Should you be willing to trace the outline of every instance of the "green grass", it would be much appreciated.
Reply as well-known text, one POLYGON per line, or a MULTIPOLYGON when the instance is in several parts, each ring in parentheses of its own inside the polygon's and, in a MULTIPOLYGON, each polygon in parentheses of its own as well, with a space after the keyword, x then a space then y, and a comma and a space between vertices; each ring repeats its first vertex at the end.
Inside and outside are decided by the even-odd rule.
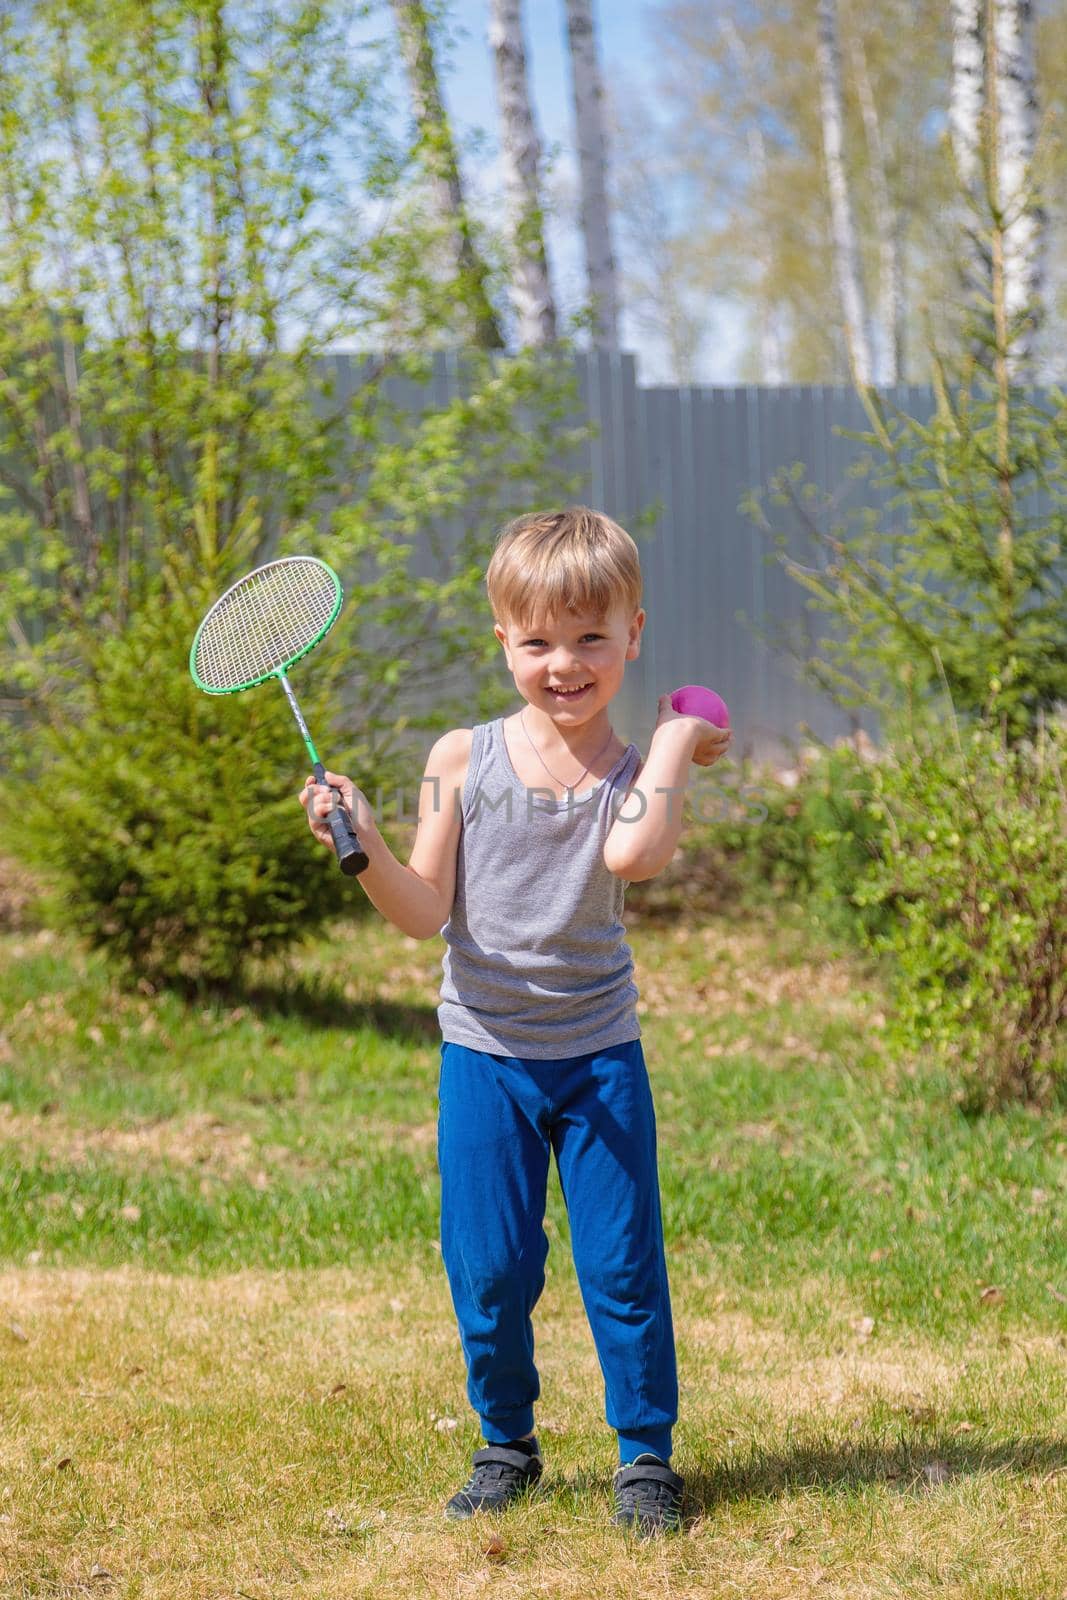
POLYGON ((687 1476, 686 1534, 668 1545, 634 1549, 608 1524, 612 1437, 603 1420, 603 1387, 569 1258, 566 1212, 553 1175, 546 1226, 551 1244, 545 1293, 535 1317, 547 1472, 540 1500, 490 1524, 445 1526, 439 1507, 464 1476, 477 1438, 437 1243, 438 1196, 435 1154, 439 941, 417 945, 371 919, 261 969, 231 1004, 189 1005, 168 994, 123 993, 76 940, 29 930, 0 941, 0 1596, 21 1600, 103 1593, 127 1600, 320 1600, 320 1596, 705 1596, 1061 1600, 1067 1560, 1067 1116, 1016 1109, 970 1121, 925 1063, 893 1060, 881 1041, 884 996, 871 970, 821 949, 798 914, 630 922, 653 1089, 682 1393, 675 1463, 687 1476))
MULTIPOLYGON (((236 1005, 189 1006, 170 995, 122 994, 101 961, 47 935, 8 936, 0 980, 4 1030, 0 1083, 0 1260, 58 1265, 136 1263, 168 1272, 327 1266, 431 1247, 437 1231, 436 1118, 438 945, 407 943, 389 927, 362 924, 347 937, 264 971, 236 1005)), ((995 1313, 1007 1327, 1063 1328, 1064 1190, 1066 1119, 1017 1109, 972 1122, 954 1106, 949 1085, 911 1065, 887 1061, 875 1025, 880 997, 867 974, 813 953, 802 927, 771 932, 725 925, 667 942, 656 928, 630 929, 638 975, 649 1001, 641 1024, 657 1105, 665 1230, 674 1256, 710 1251, 738 1293, 773 1308, 788 1283, 814 1274, 836 1281, 874 1317, 935 1332, 989 1319, 982 1289, 998 1288, 995 1313), (760 970, 773 971, 781 991, 771 1000, 760 992, 760 970)), ((553 1179, 549 1230, 565 1242, 567 1217, 553 1179)))

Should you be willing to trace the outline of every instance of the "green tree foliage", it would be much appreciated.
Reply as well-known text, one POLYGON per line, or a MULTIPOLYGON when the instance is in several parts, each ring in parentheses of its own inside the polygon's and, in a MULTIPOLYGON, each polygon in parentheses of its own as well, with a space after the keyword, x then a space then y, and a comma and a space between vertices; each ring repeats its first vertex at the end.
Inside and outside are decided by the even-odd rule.
POLYGON ((801 630, 786 630, 774 643, 790 652, 803 674, 839 705, 889 716, 904 703, 928 704, 940 690, 935 651, 941 657, 953 699, 965 721, 992 715, 1003 721, 1012 741, 1026 736, 1067 697, 1067 400, 1061 391, 996 390, 978 368, 962 375, 959 385, 938 384, 938 409, 927 423, 893 410, 883 396, 869 395, 875 429, 854 436, 885 450, 885 460, 869 456, 859 467, 877 489, 889 491, 887 510, 907 506, 907 527, 887 534, 879 511, 867 507, 858 514, 859 530, 819 525, 818 491, 797 464, 774 475, 770 499, 795 510, 816 549, 809 565, 789 554, 787 537, 770 526, 759 491, 745 500, 759 526, 770 535, 787 572, 815 597, 811 604, 838 625, 813 655, 801 630), (1038 487, 1051 499, 1051 509, 1036 511, 1031 495, 1038 487))
MULTIPOLYGON (((832 259, 816 65, 816 6, 808 0, 756 0, 742 7, 688 0, 665 0, 661 102, 673 110, 667 138, 697 197, 688 253, 694 278, 708 290, 746 308, 749 333, 741 360, 746 381, 843 382, 850 376, 832 259), (772 358, 780 365, 777 380, 766 370, 772 358)), ((938 135, 947 98, 951 35, 945 7, 902 0, 878 0, 873 4, 840 6, 844 69, 846 162, 859 233, 863 275, 873 310, 883 266, 878 234, 876 165, 882 167, 905 258, 906 366, 909 381, 923 381, 918 369, 923 353, 913 329, 918 305, 949 287, 944 271, 946 198, 950 190, 950 166, 938 135)))
POLYGON ((285 944, 338 904, 328 859, 313 849, 295 799, 307 761, 280 691, 271 685, 212 704, 193 687, 185 664, 196 620, 219 591, 259 561, 297 550, 324 556, 342 575, 349 601, 328 641, 300 667, 299 689, 325 760, 372 786, 411 780, 402 734, 486 713, 499 694, 481 574, 495 526, 506 513, 569 488, 546 470, 546 457, 580 436, 565 353, 556 361, 475 351, 458 364, 458 397, 432 405, 426 348, 440 346, 449 315, 466 328, 465 285, 433 278, 417 168, 386 131, 381 85, 391 41, 368 37, 372 8, 342 0, 302 0, 245 8, 211 0, 51 0, 0 22, 0 569, 0 690, 8 715, 3 744, 9 775, 0 793, 6 831, 24 857, 47 865, 77 920, 135 968, 188 981, 235 978, 248 954, 285 944), (415 540, 432 524, 452 537, 430 536, 435 571, 413 571, 415 540), (384 353, 344 364, 330 354, 340 342, 384 353))
MULTIPOLYGON (((895 958, 895 1038, 907 1048, 932 1051, 957 1070, 959 1096, 970 1107, 991 1106, 1012 1095, 1044 1103, 1062 1076, 1067 920, 1062 708, 1067 701, 1067 398, 1057 389, 1035 394, 1010 381, 1011 351, 1037 308, 1007 312, 1004 264, 1006 215, 988 181, 984 224, 991 251, 991 297, 960 309, 966 353, 953 364, 931 344, 938 406, 929 423, 905 416, 874 390, 860 390, 872 432, 856 435, 882 452, 864 465, 908 512, 905 532, 888 536, 876 511, 866 511, 856 537, 820 528, 809 488, 793 468, 776 479, 775 498, 796 508, 813 538, 817 562, 807 567, 790 558, 777 534, 778 557, 841 631, 825 640, 825 655, 808 656, 789 640, 803 672, 842 705, 876 709, 886 719, 890 756, 874 770, 879 793, 871 808, 889 829, 850 898, 859 907, 893 907, 893 922, 870 942, 895 958), (1034 510, 1033 491, 1042 491, 1047 509, 1034 510)), ((983 116, 984 169, 994 172, 995 111, 983 116)), ((757 494, 747 502, 761 526, 771 531, 757 494)))
MULTIPOLYGON (((663 0, 660 98, 671 119, 663 133, 664 157, 684 172, 693 192, 688 235, 689 281, 748 310, 742 376, 747 381, 768 383, 771 352, 780 362, 779 382, 822 383, 850 381, 831 255, 815 64, 816 7, 808 0, 752 0, 741 8, 721 0, 663 0)), ((839 11, 844 69, 846 166, 860 240, 863 276, 879 340, 889 337, 880 309, 886 253, 876 217, 881 175, 896 219, 904 302, 902 382, 925 383, 931 379, 929 350, 921 319, 927 307, 940 344, 954 354, 962 347, 954 311, 957 199, 947 121, 951 71, 951 8, 937 0, 875 0, 863 5, 841 1, 839 11)), ((1062 128, 1067 94, 1067 3, 1049 0, 1036 19, 1037 103, 1062 128)), ((1062 258, 1067 143, 1060 136, 1051 147, 1046 200, 1050 218, 1049 262, 1062 258)), ((1049 361, 1057 372, 1067 305, 1067 285, 1058 274, 1048 285, 1049 361)))
POLYGON ((878 509, 861 510, 859 532, 820 526, 816 492, 797 463, 772 479, 772 502, 794 508, 815 549, 813 565, 804 565, 789 556, 786 537, 772 528, 762 508, 762 491, 746 497, 746 508, 777 546, 777 557, 841 633, 825 640, 825 656, 812 655, 787 632, 783 641, 807 676, 841 705, 876 709, 887 718, 905 703, 923 708, 931 704, 945 679, 953 704, 966 722, 995 712, 1011 744, 1033 735, 1039 716, 1048 716, 1067 696, 1067 400, 1059 387, 1037 392, 1011 381, 1012 352, 1039 308, 1024 306, 1008 315, 1005 264, 1007 216, 994 184, 995 112, 982 116, 983 164, 988 177, 980 222, 991 245, 991 298, 960 307, 964 354, 952 360, 929 338, 937 404, 928 422, 907 415, 874 387, 858 390, 871 424, 870 432, 842 431, 873 448, 858 470, 880 490, 890 490, 886 512, 907 509, 903 532, 888 532, 878 509), (1035 507, 1034 492, 1040 492, 1047 505, 1035 507))
POLYGON ((1013 1098, 1047 1106, 1067 1090, 1067 721, 1040 722, 1036 736, 1013 745, 987 724, 961 731, 953 717, 948 739, 943 724, 918 718, 892 741, 891 753, 875 767, 872 811, 888 825, 881 858, 869 864, 853 892, 859 906, 876 907, 890 901, 897 910, 887 930, 872 937, 871 949, 893 957, 893 1004, 886 1041, 909 1053, 930 1055, 951 1073, 956 1100, 969 1112, 993 1109, 1013 1098))

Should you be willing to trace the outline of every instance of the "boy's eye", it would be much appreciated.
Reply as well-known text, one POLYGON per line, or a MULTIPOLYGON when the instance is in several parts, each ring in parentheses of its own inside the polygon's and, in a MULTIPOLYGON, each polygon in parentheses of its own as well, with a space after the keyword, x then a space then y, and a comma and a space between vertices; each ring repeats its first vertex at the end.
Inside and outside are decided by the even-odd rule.
MULTIPOLYGON (((532 639, 524 642, 530 646, 539 646, 546 642, 541 639, 532 639)), ((583 636, 584 639, 601 639, 603 636, 597 633, 590 632, 583 636)))

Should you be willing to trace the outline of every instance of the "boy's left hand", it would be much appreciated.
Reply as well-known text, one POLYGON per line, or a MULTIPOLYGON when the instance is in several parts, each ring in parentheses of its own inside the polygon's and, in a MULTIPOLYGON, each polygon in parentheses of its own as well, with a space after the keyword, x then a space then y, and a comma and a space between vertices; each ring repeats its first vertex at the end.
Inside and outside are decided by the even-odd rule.
POLYGON ((698 732, 698 739, 691 758, 695 764, 707 767, 712 765, 725 754, 732 740, 732 729, 720 728, 700 717, 678 712, 671 703, 671 694, 667 693, 659 697, 656 729, 670 722, 675 721, 692 724, 698 732))

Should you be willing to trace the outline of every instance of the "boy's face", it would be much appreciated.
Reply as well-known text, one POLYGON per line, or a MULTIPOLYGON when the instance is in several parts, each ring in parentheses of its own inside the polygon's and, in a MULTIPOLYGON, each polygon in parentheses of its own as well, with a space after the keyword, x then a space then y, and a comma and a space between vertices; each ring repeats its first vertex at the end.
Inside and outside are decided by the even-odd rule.
POLYGON ((626 662, 638 658, 645 613, 641 608, 633 614, 621 603, 607 616, 564 614, 561 620, 538 615, 532 628, 520 629, 515 624, 495 625, 494 632, 504 649, 508 667, 522 696, 537 710, 569 727, 585 723, 605 709, 622 684, 626 662), (571 699, 553 692, 553 687, 576 687, 587 685, 585 691, 571 699))

